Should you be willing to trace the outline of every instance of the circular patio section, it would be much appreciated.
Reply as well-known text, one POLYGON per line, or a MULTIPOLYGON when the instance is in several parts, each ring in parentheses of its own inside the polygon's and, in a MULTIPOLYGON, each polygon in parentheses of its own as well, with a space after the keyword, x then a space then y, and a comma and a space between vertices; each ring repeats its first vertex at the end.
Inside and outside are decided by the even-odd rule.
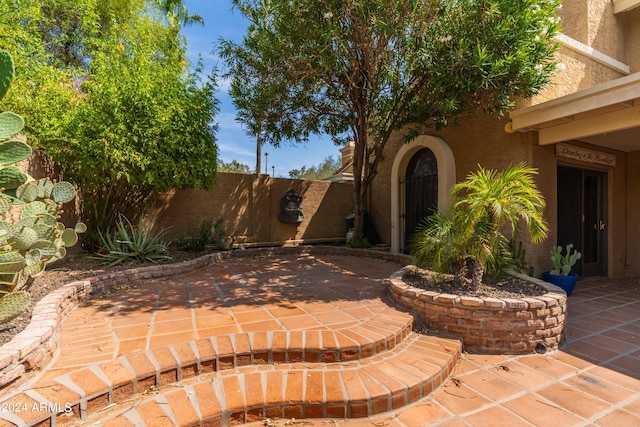
POLYGON ((362 418, 398 409, 427 397, 446 379, 461 358, 461 341, 413 332, 414 316, 388 299, 388 277, 408 261, 404 257, 377 251, 366 251, 335 247, 301 247, 236 251, 211 255, 190 262, 136 269, 68 284, 42 303, 38 312, 48 311, 54 325, 30 327, 1 349, 17 363, 5 373, 21 371, 24 375, 0 389, 0 403, 5 407, 38 408, 18 413, 0 413, 0 424, 23 426, 85 424, 156 426, 161 413, 176 425, 234 425, 269 418, 362 418), (27 377, 39 361, 42 368, 35 377, 27 377), (49 364, 45 353, 54 347, 56 353, 49 364))

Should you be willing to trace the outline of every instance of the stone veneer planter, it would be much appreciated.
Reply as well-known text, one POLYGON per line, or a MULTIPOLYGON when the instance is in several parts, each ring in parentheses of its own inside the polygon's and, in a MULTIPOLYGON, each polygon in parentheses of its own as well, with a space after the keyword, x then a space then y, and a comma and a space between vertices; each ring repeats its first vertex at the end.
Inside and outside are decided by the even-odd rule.
POLYGON ((58 347, 58 331, 61 323, 72 310, 96 293, 118 286, 186 273, 234 258, 247 258, 259 256, 299 256, 319 254, 327 255, 362 256, 403 264, 410 262, 410 258, 405 255, 392 254, 385 252, 329 246, 300 246, 296 247, 285 247, 239 250, 209 254, 196 259, 172 264, 157 265, 120 271, 69 283, 47 295, 35 305, 30 324, 10 341, 0 347, 0 394, 26 381, 26 374, 47 363, 58 347))
POLYGON ((545 295, 519 299, 503 298, 483 298, 445 294, 414 287, 403 280, 404 274, 417 267, 407 266, 392 275, 390 279, 390 295, 396 302, 415 312, 421 325, 430 331, 448 334, 462 338, 465 350, 476 353, 503 354, 525 354, 556 349, 564 340, 567 321, 567 295, 561 288, 541 280, 514 273, 518 278, 535 282, 548 290, 545 295))

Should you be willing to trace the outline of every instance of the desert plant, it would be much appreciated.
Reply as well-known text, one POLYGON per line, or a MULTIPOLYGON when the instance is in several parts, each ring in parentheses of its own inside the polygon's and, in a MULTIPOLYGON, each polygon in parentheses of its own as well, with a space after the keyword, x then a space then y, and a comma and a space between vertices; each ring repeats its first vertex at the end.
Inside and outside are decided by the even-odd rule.
POLYGON ((467 253, 466 247, 467 243, 466 238, 462 232, 462 228, 455 226, 453 209, 449 209, 434 213, 426 218, 419 226, 411 242, 411 253, 415 260, 415 264, 419 266, 428 266, 437 272, 442 273, 456 272, 464 277, 465 273, 463 268, 467 253))
POLYGON ((543 218, 544 199, 534 183, 532 176, 538 172, 522 163, 509 167, 500 173, 480 167, 478 171, 468 176, 466 180, 453 187, 448 210, 434 215, 419 230, 413 238, 412 253, 419 265, 431 262, 434 269, 452 268, 459 278, 466 277, 469 265, 473 287, 477 289, 481 282, 485 271, 494 274, 499 273, 504 263, 504 258, 509 251, 508 240, 500 230, 508 222, 511 226, 512 235, 516 235, 519 222, 523 219, 533 242, 540 242, 546 237, 547 225, 543 218))
MULTIPOLYGON (((0 293, 6 294, 0 299, 0 325, 16 317, 29 305, 29 293, 19 290, 29 283, 31 278, 43 272, 48 263, 63 258, 66 254, 66 248, 74 245, 78 239, 77 233, 85 231, 86 227, 80 222, 73 229, 68 229, 59 220, 62 210, 62 205, 73 200, 76 194, 75 188, 69 183, 64 181, 56 182, 48 178, 36 179, 21 171, 16 164, 28 158, 32 152, 31 147, 18 136, 24 127, 24 120, 17 114, 5 111, 0 114, 0 214, 4 217, 0 224, 0 293)), ((0 52, 0 100, 6 94, 11 84, 15 71, 12 56, 7 52, 0 52)))
POLYGON ((347 247, 354 248, 368 248, 372 247, 372 245, 368 239, 367 237, 357 238, 353 238, 349 239, 346 243, 347 247))
POLYGON ((180 249, 192 252, 201 252, 205 251, 207 245, 209 240, 209 234, 202 234, 202 227, 199 233, 183 233, 177 236, 175 244, 180 249))
POLYGON ((223 219, 219 218, 215 220, 211 219, 205 219, 201 222, 200 227, 195 233, 184 233, 178 236, 176 240, 176 245, 180 248, 188 251, 199 252, 205 251, 207 247, 211 245, 218 249, 228 250, 231 246, 227 241, 226 232, 222 225, 223 219))
POLYGON ((529 265, 526 260, 526 251, 523 246, 523 241, 516 242, 513 238, 509 240, 508 248, 509 252, 505 259, 505 265, 514 267, 516 271, 521 273, 529 275, 530 277, 534 277, 534 270, 533 266, 529 265))
POLYGON ((149 261, 155 263, 171 259, 167 252, 167 246, 164 239, 165 230, 156 233, 151 225, 145 224, 142 215, 135 227, 124 215, 119 215, 116 224, 116 229, 109 233, 99 233, 102 247, 100 251, 95 256, 99 259, 112 265, 115 265, 132 261, 149 261))
POLYGON ((551 258, 553 264, 553 268, 550 272, 551 274, 560 275, 569 275, 573 266, 575 265, 577 261, 581 259, 582 255, 580 251, 574 250, 572 254, 573 244, 568 244, 566 247, 566 255, 562 255, 563 248, 559 245, 553 247, 551 258))

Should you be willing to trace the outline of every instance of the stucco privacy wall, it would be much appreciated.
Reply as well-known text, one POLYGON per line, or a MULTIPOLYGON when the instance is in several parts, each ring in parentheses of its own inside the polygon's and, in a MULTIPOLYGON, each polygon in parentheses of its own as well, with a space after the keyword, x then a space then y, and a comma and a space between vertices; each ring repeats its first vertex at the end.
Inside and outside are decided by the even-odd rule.
MULTIPOLYGON (((226 235, 236 237, 236 243, 251 245, 273 245, 328 242, 345 239, 347 230, 345 216, 353 210, 354 203, 352 182, 311 181, 276 178, 272 178, 264 174, 260 175, 217 173, 215 186, 209 191, 198 189, 172 190, 154 199, 146 214, 146 223, 153 223, 157 230, 167 229, 166 237, 172 239, 183 233, 196 233, 203 220, 222 218, 226 235), (305 219, 299 224, 278 221, 282 197, 291 188, 302 196, 302 210, 305 219)), ((37 178, 47 176, 61 179, 50 159, 42 155, 39 150, 34 150, 34 154, 22 165, 28 173, 37 178)), ((62 221, 69 226, 77 221, 80 210, 80 198, 76 198, 76 207, 66 206, 62 221)), ((80 245, 71 248, 71 252, 80 251, 80 245)))
POLYGON ((271 178, 266 175, 255 175, 219 173, 214 187, 209 191, 197 189, 173 190, 158 197, 153 203, 146 217, 148 221, 154 221, 157 229, 168 228, 167 238, 174 238, 183 233, 195 233, 204 219, 222 218, 226 235, 236 237, 236 243, 253 244, 267 244, 306 243, 344 239, 347 231, 345 217, 353 208, 352 183, 295 180, 278 178, 271 178), (305 218, 300 224, 292 223, 284 223, 278 220, 282 198, 289 189, 297 191, 302 197, 302 210, 305 218))

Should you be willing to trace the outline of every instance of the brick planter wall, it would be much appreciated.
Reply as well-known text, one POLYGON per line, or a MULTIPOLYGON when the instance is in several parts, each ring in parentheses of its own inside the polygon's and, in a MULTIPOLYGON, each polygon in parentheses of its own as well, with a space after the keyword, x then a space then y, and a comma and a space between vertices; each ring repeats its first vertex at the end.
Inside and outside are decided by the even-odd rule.
POLYGON ((477 353, 502 354, 525 354, 557 349, 564 339, 566 327, 567 301, 566 293, 559 287, 528 276, 515 274, 522 279, 532 281, 544 287, 548 292, 544 295, 519 299, 503 298, 482 298, 438 293, 414 287, 403 281, 404 275, 416 267, 408 266, 393 274, 390 280, 390 295, 396 302, 415 312, 421 324, 429 330, 461 337, 466 351, 477 353))
POLYGON ((68 313, 95 294, 113 287, 186 273, 233 258, 281 256, 300 256, 318 254, 326 254, 352 256, 366 256, 404 265, 411 261, 407 256, 377 251, 328 246, 300 246, 257 249, 239 250, 209 254, 199 258, 179 263, 159 265, 125 270, 107 274, 70 283, 50 293, 35 305, 30 324, 10 341, 0 347, 0 392, 5 392, 23 382, 27 377, 23 375, 30 372, 48 362, 57 348, 59 326, 68 313))

